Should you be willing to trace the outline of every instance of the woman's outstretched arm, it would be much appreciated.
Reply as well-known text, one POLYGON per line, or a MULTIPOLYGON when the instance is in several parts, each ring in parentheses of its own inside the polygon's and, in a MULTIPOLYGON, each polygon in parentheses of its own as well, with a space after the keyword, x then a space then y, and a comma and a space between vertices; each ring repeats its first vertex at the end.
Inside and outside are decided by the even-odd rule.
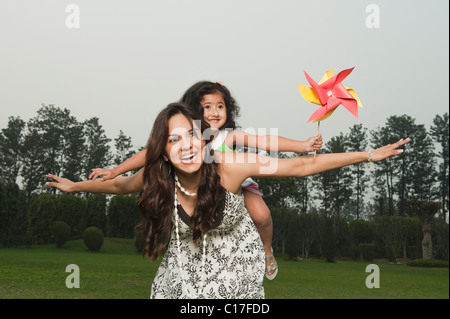
POLYGON ((304 177, 321 173, 326 171, 364 162, 378 162, 390 157, 402 154, 403 150, 398 148, 410 142, 410 139, 402 139, 396 143, 387 145, 378 149, 368 152, 333 153, 329 154, 318 154, 314 159, 314 156, 302 156, 293 158, 285 159, 272 158, 251 153, 240 154, 232 153, 221 153, 221 162, 222 174, 224 178, 223 182, 223 186, 231 191, 236 191, 240 188, 240 183, 248 177, 304 177))
POLYGON ((114 179, 105 181, 93 180, 78 182, 73 182, 68 179, 51 174, 45 176, 53 181, 45 183, 47 186, 56 188, 64 192, 85 192, 100 193, 121 195, 128 194, 137 193, 141 191, 143 186, 143 168, 137 173, 128 177, 118 177, 114 179))

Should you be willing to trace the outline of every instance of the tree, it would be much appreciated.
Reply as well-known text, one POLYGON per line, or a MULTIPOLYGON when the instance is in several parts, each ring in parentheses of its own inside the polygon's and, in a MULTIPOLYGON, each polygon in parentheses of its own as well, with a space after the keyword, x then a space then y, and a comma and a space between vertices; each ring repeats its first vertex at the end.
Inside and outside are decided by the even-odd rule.
POLYGON ((83 126, 84 136, 86 137, 82 162, 83 170, 82 174, 85 179, 90 175, 91 169, 95 168, 106 167, 110 165, 111 160, 110 147, 108 144, 112 139, 107 138, 104 130, 99 123, 99 119, 95 117, 84 122, 84 128, 83 126))
POLYGON ((42 138, 36 129, 28 130, 28 131, 24 138, 23 144, 21 148, 22 159, 23 163, 21 173, 23 186, 27 194, 28 201, 30 200, 33 194, 38 190, 42 191, 43 183, 43 176, 47 173, 41 159, 42 153, 41 142, 42 144, 42 138))
POLYGON ((127 137, 123 132, 121 129, 118 137, 114 139, 115 142, 116 154, 114 158, 114 163, 116 166, 120 164, 126 160, 127 159, 133 156, 136 153, 132 150, 133 146, 131 141, 131 137, 127 137))
MULTIPOLYGON (((311 177, 304 177, 302 178, 293 178, 293 182, 295 185, 295 190, 292 195, 293 205, 294 207, 299 209, 301 214, 306 214, 312 206, 311 204, 313 202, 309 199, 312 199, 311 188, 310 190, 311 184, 311 177)), ((307 154, 301 153, 296 153, 293 155, 297 157, 299 156, 303 156, 307 154)))
POLYGON ((83 136, 82 125, 71 115, 69 110, 57 108, 53 105, 43 105, 37 112, 37 116, 31 119, 28 123, 28 128, 30 132, 35 132, 39 135, 40 139, 39 143, 40 149, 39 163, 45 172, 69 178, 75 181, 80 179, 80 165, 83 152, 83 136))
POLYGON ((8 247, 12 246, 16 247, 27 243, 26 240, 27 216, 27 202, 25 193, 19 189, 18 185, 14 183, 0 183, 0 245, 8 247))
MULTIPOLYGON (((351 197, 351 201, 354 203, 356 212, 356 219, 359 219, 361 214, 362 209, 364 206, 364 195, 367 187, 367 183, 369 179, 366 175, 366 168, 363 162, 349 167, 350 173, 352 177, 353 190, 354 190, 351 197)), ((348 152, 354 152, 366 150, 368 144, 367 129, 362 126, 362 124, 357 124, 350 128, 350 132, 347 136, 345 146, 348 152)))
MULTIPOLYGON (((318 199, 322 200, 322 211, 327 215, 332 215, 337 218, 340 218, 345 203, 352 193, 350 169, 347 167, 340 168, 324 172, 315 176, 316 184, 320 190, 318 199)), ((324 149, 324 153, 342 153, 346 151, 345 144, 346 138, 341 132, 341 135, 337 137, 333 137, 326 145, 324 149)))
POLYGON ((9 117, 8 125, 7 128, 1 130, 0 135, 0 180, 7 182, 16 183, 21 166, 21 146, 23 143, 23 135, 25 126, 25 122, 18 117, 9 117))
POLYGON ((320 224, 320 233, 319 231, 320 239, 320 244, 322 256, 326 262, 334 262, 337 250, 335 232, 332 219, 328 217, 322 216, 320 224))
POLYGON ((288 238, 288 233, 289 223, 293 216, 297 215, 298 211, 291 208, 287 208, 271 207, 271 211, 273 222, 274 229, 273 232, 273 241, 272 245, 275 249, 279 249, 279 250, 283 256, 285 253, 286 245, 288 238))
POLYGON ((419 218, 422 226, 423 237, 422 244, 422 254, 424 259, 433 259, 432 231, 432 225, 434 221, 435 216, 440 209, 440 203, 436 202, 428 202, 417 200, 409 200, 409 205, 411 213, 419 218))
MULTIPOLYGON (((298 198, 298 192, 299 194, 297 183, 295 178, 280 178, 276 179, 270 178, 260 178, 256 180, 263 197, 266 204, 270 209, 277 208, 285 208, 297 206, 296 205, 298 198)), ((284 153, 278 153, 279 158, 288 158, 284 153)))
POLYGON ((288 218, 289 220, 287 230, 287 236, 286 245, 285 245, 288 256, 291 260, 293 260, 297 258, 301 245, 301 238, 299 230, 299 215, 297 214, 291 214, 288 218))
POLYGON ((365 244, 369 244, 374 240, 376 231, 376 227, 374 222, 358 219, 349 222, 349 230, 355 245, 365 244))
POLYGON ((411 151, 406 154, 410 157, 413 163, 408 168, 407 173, 409 176, 406 181, 411 183, 405 199, 399 204, 403 205, 402 210, 404 211, 408 208, 407 199, 410 198, 415 198, 424 201, 431 201, 436 198, 434 193, 435 186, 437 179, 436 163, 432 139, 423 125, 417 125, 414 131, 413 141, 411 147, 411 151))
POLYGON ((439 219, 433 225, 432 231, 433 231, 435 241, 436 245, 433 245, 434 249, 434 256, 438 259, 449 260, 449 224, 446 222, 439 219))
MULTIPOLYGON (((377 202, 380 216, 385 214, 384 209, 386 209, 388 216, 394 216, 394 191, 395 187, 394 183, 394 179, 398 171, 398 165, 396 165, 396 159, 389 158, 377 164, 374 168, 373 175, 374 173, 374 180, 373 187, 376 194, 375 201, 377 202)), ((371 140, 372 148, 375 149, 394 142, 398 137, 394 137, 392 132, 390 131, 390 127, 387 125, 371 132, 371 140)))
POLYGON ((85 148, 84 143, 84 138, 83 125, 79 123, 73 118, 74 122, 66 129, 66 133, 65 137, 66 139, 65 143, 67 143, 63 151, 65 156, 64 157, 63 173, 65 177, 70 179, 74 181, 84 180, 83 171, 82 161, 85 148))
MULTIPOLYGON (((317 190, 313 198, 320 201, 319 211, 320 211, 322 215, 327 216, 331 215, 332 199, 332 194, 330 191, 334 176, 333 171, 325 171, 325 172, 312 176, 312 181, 313 187, 317 190)), ((323 150, 322 153, 330 153, 326 150, 323 150)))
POLYGON ((319 236, 320 216, 316 213, 310 213, 306 214, 299 214, 299 231, 301 239, 302 247, 302 256, 306 259, 308 259, 310 250, 312 245, 316 242, 319 236))
POLYGON ((262 178, 256 180, 258 184, 264 200, 266 204, 270 209, 275 208, 284 208, 293 207, 295 202, 294 199, 297 194, 297 188, 296 183, 294 178, 282 178, 276 179, 266 178, 262 178))
POLYGON ((408 223, 406 217, 394 216, 381 216, 377 222, 377 232, 383 241, 385 245, 388 258, 391 262, 396 263, 396 260, 401 252, 404 251, 405 244, 408 237, 408 223))
POLYGON ((407 200, 412 197, 416 198, 425 199, 430 198, 435 177, 432 142, 426 131, 425 126, 416 124, 414 119, 407 115, 402 116, 393 116, 388 119, 385 126, 372 132, 371 144, 374 149, 384 145, 397 142, 402 137, 410 137, 412 142, 407 145, 407 155, 390 158, 374 165, 374 188, 378 196, 376 200, 386 198, 388 205, 388 215, 393 216, 397 211, 400 216, 406 216, 407 200))
POLYGON ((441 150, 438 154, 441 162, 439 165, 438 173, 439 187, 438 193, 440 198, 441 206, 441 210, 442 218, 445 223, 446 219, 446 214, 449 210, 448 204, 449 194, 449 173, 448 169, 449 163, 449 116, 447 112, 443 116, 437 115, 436 116, 433 121, 433 125, 431 126, 430 131, 432 137, 436 143, 440 144, 441 150))

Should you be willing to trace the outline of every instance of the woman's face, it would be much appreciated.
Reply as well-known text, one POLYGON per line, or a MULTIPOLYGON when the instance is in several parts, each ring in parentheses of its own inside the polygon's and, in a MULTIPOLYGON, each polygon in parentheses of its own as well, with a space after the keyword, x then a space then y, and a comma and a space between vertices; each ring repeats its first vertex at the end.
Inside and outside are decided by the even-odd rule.
POLYGON ((200 129, 190 120, 182 114, 175 114, 169 121, 169 135, 165 149, 166 153, 169 157, 167 160, 171 162, 175 169, 187 173, 193 173, 198 171, 202 164, 203 154, 202 154, 204 143, 203 143, 200 129))
POLYGON ((204 95, 202 100, 201 105, 203 109, 203 117, 205 121, 209 124, 212 129, 218 129, 222 128, 225 124, 227 119, 226 105, 224 99, 220 93, 210 94, 204 95))

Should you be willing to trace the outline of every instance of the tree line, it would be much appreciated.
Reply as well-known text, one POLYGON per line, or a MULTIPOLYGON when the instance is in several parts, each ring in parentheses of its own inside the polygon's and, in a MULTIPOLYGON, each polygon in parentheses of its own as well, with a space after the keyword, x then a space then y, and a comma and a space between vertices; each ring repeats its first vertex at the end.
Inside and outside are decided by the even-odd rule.
MULTIPOLYGON (((436 115, 430 128, 417 124, 415 119, 407 115, 389 117, 384 125, 370 132, 360 124, 350 127, 348 133, 333 137, 324 146, 321 153, 335 153, 359 151, 379 148, 384 145, 396 142, 401 137, 409 137, 413 141, 406 145, 404 155, 391 158, 379 163, 363 163, 329 171, 307 178, 257 179, 264 199, 271 209, 274 222, 274 246, 284 253, 306 256, 314 246, 317 254, 324 256, 326 251, 332 255, 340 254, 349 255, 362 254, 358 246, 375 245, 372 249, 379 256, 390 256, 392 260, 397 256, 407 257, 412 255, 428 258, 439 255, 448 261, 449 161, 449 124, 448 113, 441 115, 436 115), (366 227, 354 221, 361 221, 369 222, 372 236, 361 240, 354 234, 362 233, 357 227, 366 227), (407 253, 407 246, 419 247, 419 253, 407 253), (431 238, 432 228, 435 236, 431 238), (420 229, 414 229, 416 223, 420 229)), ((277 156, 289 157, 286 153, 277 156)))
MULTIPOLYGON (((335 153, 359 151, 375 149, 387 144, 396 142, 400 136, 410 137, 412 142, 407 144, 404 155, 394 157, 378 163, 362 163, 329 171, 310 177, 300 179, 288 178, 275 180, 263 179, 258 180, 268 207, 285 207, 298 208, 302 214, 312 210, 319 211, 325 215, 350 219, 371 218, 384 215, 395 216, 409 216, 407 201, 411 199, 426 201, 436 201, 441 204, 439 216, 444 221, 448 212, 449 186, 449 127, 448 112, 442 116, 436 115, 432 126, 427 130, 424 125, 416 123, 414 119, 407 115, 389 117, 385 125, 370 132, 360 124, 351 127, 348 133, 333 137, 324 146, 320 153, 335 153)), ((288 157, 285 153, 280 156, 288 157)))
MULTIPOLYGON (((370 132, 360 124, 352 126, 347 133, 332 137, 324 146, 320 153, 333 153, 370 150, 397 141, 399 137, 409 137, 413 141, 407 145, 405 154, 379 163, 353 165, 305 178, 258 179, 265 201, 273 213, 275 228, 274 240, 286 238, 288 227, 284 225, 287 218, 279 217, 276 212, 290 210, 296 216, 316 214, 332 221, 335 229, 337 221, 368 220, 378 220, 382 217, 418 217, 417 211, 410 207, 413 200, 425 203, 438 203, 439 207, 434 217, 445 222, 448 211, 449 185, 448 167, 449 141, 449 126, 448 113, 436 115, 431 126, 427 128, 408 115, 389 117, 384 125, 370 132)), ((18 117, 10 117, 7 126, 0 131, 0 183, 4 185, 2 195, 4 202, 9 193, 18 193, 17 207, 26 205, 27 225, 30 233, 33 218, 30 208, 42 194, 57 195, 57 190, 45 188, 45 174, 50 172, 76 181, 86 180, 92 168, 116 165, 135 154, 131 140, 121 131, 114 141, 114 152, 111 146, 112 139, 108 138, 97 117, 80 122, 68 110, 49 105, 43 105, 27 123, 18 117), (12 191, 10 184, 18 185, 18 190, 12 191)), ((5 228, 4 216, 8 215, 4 206, 2 210, 0 230, 5 228)), ((89 199, 90 194, 75 195, 89 199)), ((305 239, 299 245, 305 248, 305 239)), ((280 158, 290 156, 279 153, 280 158)), ((101 213, 105 215, 106 207, 101 213)))
POLYGON ((96 117, 80 122, 72 115, 68 109, 63 109, 50 105, 42 105, 36 116, 26 122, 19 117, 9 117, 7 127, 2 129, 0 135, 0 180, 4 183, 17 183, 22 184, 22 189, 26 191, 28 200, 32 194, 46 192, 56 192, 45 188, 45 174, 50 173, 65 177, 74 181, 87 180, 92 168, 101 167, 106 167, 119 164, 128 158, 135 154, 131 139, 121 131, 114 141, 115 152, 113 153, 110 145, 111 139, 106 136, 105 131, 96 117))

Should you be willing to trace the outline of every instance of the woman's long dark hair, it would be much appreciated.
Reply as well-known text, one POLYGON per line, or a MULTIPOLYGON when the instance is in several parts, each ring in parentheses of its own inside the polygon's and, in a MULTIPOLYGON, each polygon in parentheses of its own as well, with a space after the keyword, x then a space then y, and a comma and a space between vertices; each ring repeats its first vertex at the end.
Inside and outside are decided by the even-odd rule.
MULTIPOLYGON (((162 110, 155 120, 147 145, 147 152, 143 178, 144 182, 143 190, 137 203, 143 216, 137 228, 143 230, 146 243, 143 254, 149 256, 152 260, 156 260, 160 252, 163 251, 169 240, 172 227, 172 218, 174 206, 175 187, 174 178, 174 169, 171 163, 164 160, 165 150, 169 134, 169 120, 175 115, 180 113, 190 120, 201 120, 201 116, 190 107, 181 103, 172 103, 162 110)), ((220 176, 217 171, 217 163, 202 163, 201 176, 197 192, 197 203, 190 225, 193 231, 193 240, 195 241, 208 231, 214 227, 215 221, 220 219, 219 205, 225 196, 225 190, 220 184, 220 176)), ((202 133, 208 127, 204 121, 200 121, 202 125, 201 129, 202 133)))
POLYGON ((221 84, 217 82, 204 81, 200 81, 195 84, 188 89, 184 94, 180 102, 186 104, 190 106, 203 117, 203 108, 201 104, 202 99, 205 95, 218 93, 222 95, 226 106, 227 114, 227 120, 222 128, 236 129, 237 127, 235 120, 239 115, 240 109, 234 98, 231 95, 230 91, 226 87, 221 84))

